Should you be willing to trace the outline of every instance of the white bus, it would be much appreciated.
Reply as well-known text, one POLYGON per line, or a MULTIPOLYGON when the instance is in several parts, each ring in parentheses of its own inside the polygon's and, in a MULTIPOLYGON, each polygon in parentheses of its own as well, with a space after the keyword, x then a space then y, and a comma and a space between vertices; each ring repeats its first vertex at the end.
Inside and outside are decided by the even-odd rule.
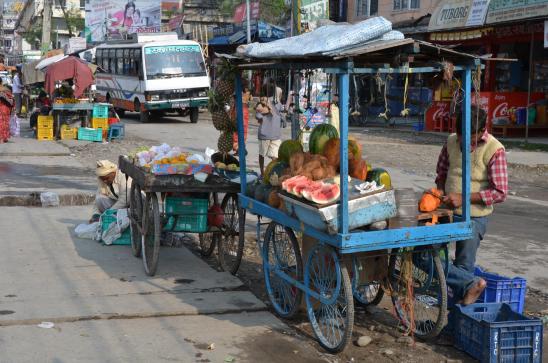
POLYGON ((192 123, 198 122, 199 107, 207 105, 210 83, 201 48, 197 42, 185 40, 178 40, 175 33, 135 35, 132 40, 109 43, 96 47, 96 62, 99 67, 96 76, 97 100, 104 102, 112 103, 120 115, 127 111, 140 112, 140 121, 149 122, 151 114, 162 114, 166 112, 176 111, 182 115, 189 115, 192 123))

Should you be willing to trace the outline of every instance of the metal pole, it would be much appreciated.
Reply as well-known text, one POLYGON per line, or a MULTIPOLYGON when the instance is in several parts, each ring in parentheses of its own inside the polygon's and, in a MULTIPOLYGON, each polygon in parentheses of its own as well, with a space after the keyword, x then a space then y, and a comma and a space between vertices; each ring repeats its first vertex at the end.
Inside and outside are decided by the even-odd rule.
POLYGON ((528 141, 529 121, 529 107, 531 96, 531 92, 533 72, 533 59, 534 37, 534 31, 532 28, 531 35, 530 49, 529 60, 529 69, 528 90, 528 94, 526 107, 525 134, 525 142, 527 145, 528 141))
POLYGON ((238 146, 240 173, 241 186, 240 191, 242 195, 245 195, 246 189, 246 160, 245 129, 243 111, 243 105, 242 94, 243 94, 241 74, 239 72, 236 76, 236 85, 235 89, 236 95, 236 107, 238 146))
POLYGON ((339 74, 339 93, 340 130, 340 194, 339 223, 339 232, 343 234, 347 234, 349 230, 348 211, 348 156, 348 116, 349 94, 349 75, 346 70, 345 73, 339 74))
POLYGON ((251 43, 251 38, 250 19, 250 0, 246 0, 246 12, 247 30, 247 42, 248 44, 251 43))
POLYGON ((470 222, 470 212, 471 208, 470 204, 470 189, 471 185, 470 181, 471 175, 471 100, 471 76, 472 72, 470 66, 467 66, 465 72, 465 81, 464 98, 462 116, 463 121, 461 126, 462 140, 461 148, 462 152, 462 163, 463 167, 462 180, 462 217, 466 222, 470 222))

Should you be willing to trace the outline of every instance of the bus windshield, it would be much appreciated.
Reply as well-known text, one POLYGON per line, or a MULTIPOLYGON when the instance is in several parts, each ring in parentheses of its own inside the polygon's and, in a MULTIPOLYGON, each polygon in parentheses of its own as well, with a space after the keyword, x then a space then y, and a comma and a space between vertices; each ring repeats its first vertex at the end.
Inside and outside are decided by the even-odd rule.
POLYGON ((197 45, 170 45, 168 46, 151 46, 145 48, 145 61, 146 75, 147 79, 154 79, 171 78, 189 76, 205 76, 207 75, 200 47, 197 45))

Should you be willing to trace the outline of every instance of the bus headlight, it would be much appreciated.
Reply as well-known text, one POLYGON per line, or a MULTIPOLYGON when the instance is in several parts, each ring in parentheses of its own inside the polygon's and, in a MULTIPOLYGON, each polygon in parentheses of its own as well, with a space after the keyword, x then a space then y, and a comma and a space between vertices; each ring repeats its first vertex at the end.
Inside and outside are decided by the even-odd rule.
POLYGON ((206 91, 202 91, 198 93, 198 96, 201 97, 206 97, 207 94, 206 91))
POLYGON ((150 100, 153 101, 159 101, 160 99, 160 95, 156 95, 158 94, 154 95, 150 95, 150 100))

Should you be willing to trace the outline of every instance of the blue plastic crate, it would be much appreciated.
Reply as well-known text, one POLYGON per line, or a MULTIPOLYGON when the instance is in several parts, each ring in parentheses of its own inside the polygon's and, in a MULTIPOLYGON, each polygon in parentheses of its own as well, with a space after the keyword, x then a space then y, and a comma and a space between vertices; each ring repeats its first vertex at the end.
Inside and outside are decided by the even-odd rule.
MULTIPOLYGON (((106 230, 110 224, 116 221, 117 210, 109 209, 102 214, 101 219, 101 225, 102 231, 106 230)), ((131 235, 130 228, 126 228, 119 238, 112 243, 112 245, 131 245, 131 235)))
POLYGON ((509 278, 492 273, 484 272, 480 267, 476 267, 475 271, 475 275, 484 279, 487 283, 487 287, 477 301, 479 303, 507 303, 515 311, 519 313, 523 313, 526 291, 526 279, 519 277, 509 278))
POLYGON ((102 142, 103 138, 103 133, 101 128, 97 129, 80 127, 78 130, 78 140, 92 141, 97 142, 102 142))
POLYGON ((455 346, 459 349, 464 351, 482 363, 508 362, 517 363, 542 363, 543 326, 540 319, 530 319, 512 310, 508 304, 493 303, 489 304, 476 304, 466 306, 456 305, 453 317, 455 346))
POLYGON ((108 118, 108 106, 104 105, 94 105, 93 108, 93 118, 108 118))

